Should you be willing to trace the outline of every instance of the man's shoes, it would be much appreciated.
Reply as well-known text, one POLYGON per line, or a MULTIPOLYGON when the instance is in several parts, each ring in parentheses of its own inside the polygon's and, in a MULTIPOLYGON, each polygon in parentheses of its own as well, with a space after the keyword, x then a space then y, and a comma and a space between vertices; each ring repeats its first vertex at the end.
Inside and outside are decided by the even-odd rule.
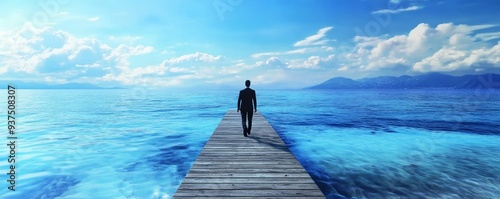
POLYGON ((250 135, 251 130, 249 128, 247 131, 248 136, 249 135, 250 135))
POLYGON ((243 130, 243 134, 246 138, 248 135, 247 134, 247 130, 245 129, 243 130))

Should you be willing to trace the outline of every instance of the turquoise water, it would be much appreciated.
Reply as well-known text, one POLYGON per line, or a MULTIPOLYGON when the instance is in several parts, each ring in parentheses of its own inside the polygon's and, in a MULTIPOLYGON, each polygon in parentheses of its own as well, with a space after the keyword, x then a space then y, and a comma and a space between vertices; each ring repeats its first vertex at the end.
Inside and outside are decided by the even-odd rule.
MULTIPOLYGON (((382 90, 358 91, 305 91, 294 94, 285 93, 275 98, 286 102, 287 109, 273 108, 266 116, 326 195, 330 198, 500 198, 500 126, 500 102, 498 93, 487 90, 382 90)), ((279 107, 278 104, 269 103, 269 107, 279 107)))
MULTIPOLYGON (((498 93, 487 90, 471 91, 436 90, 358 90, 354 91, 288 90, 257 90, 259 109, 283 138, 323 191, 330 198, 497 198, 500 194, 500 107, 498 93)), ((238 91, 211 91, 193 92, 139 88, 126 90, 18 90, 17 98, 18 128, 19 133, 16 193, 7 190, 7 175, 2 175, 4 184, 0 192, 3 198, 168 198, 172 196, 204 145, 228 109, 235 109, 238 91)), ((7 159, 0 161, 0 168, 7 173, 7 159)), ((6 104, 6 91, 0 95, 2 104, 6 104)), ((5 144, 0 151, 8 155, 5 144)), ((2 113, 5 119, 6 106, 2 106, 2 113)), ((6 122, 1 122, 0 128, 6 129, 6 122)))

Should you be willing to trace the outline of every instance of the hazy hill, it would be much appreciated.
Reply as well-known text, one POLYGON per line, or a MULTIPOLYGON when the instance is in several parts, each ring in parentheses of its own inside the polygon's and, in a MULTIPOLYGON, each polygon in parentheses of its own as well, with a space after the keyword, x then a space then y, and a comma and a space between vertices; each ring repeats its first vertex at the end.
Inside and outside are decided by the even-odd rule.
POLYGON ((322 83, 308 88, 309 89, 408 89, 431 88, 469 89, 490 87, 496 89, 500 89, 500 74, 494 74, 472 75, 456 76, 452 76, 439 73, 430 73, 425 75, 413 76, 402 76, 398 77, 390 76, 383 76, 371 78, 365 78, 357 80, 353 80, 348 78, 336 77, 328 80, 322 83))
POLYGON ((76 83, 55 84, 39 83, 32 82, 12 81, 0 81, 1 86, 2 85, 10 85, 14 86, 18 89, 106 89, 92 84, 76 83))

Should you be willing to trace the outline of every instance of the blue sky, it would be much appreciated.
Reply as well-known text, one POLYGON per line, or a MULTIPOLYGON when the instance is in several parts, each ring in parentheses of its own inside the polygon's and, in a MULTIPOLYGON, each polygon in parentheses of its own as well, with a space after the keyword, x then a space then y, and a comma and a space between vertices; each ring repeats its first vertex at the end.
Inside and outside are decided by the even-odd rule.
POLYGON ((494 73, 500 73, 500 2, 485 0, 470 1, 466 0, 353 0, 349 1, 331 0, 230 0, 98 1, 55 0, 25 1, 6 0, 0 2, 0 79, 7 80, 52 83, 90 83, 102 86, 145 86, 185 88, 210 87, 214 88, 241 87, 246 79, 251 79, 256 88, 300 88, 313 85, 337 76, 359 78, 386 75, 416 75, 431 72, 440 72, 452 75, 494 73))

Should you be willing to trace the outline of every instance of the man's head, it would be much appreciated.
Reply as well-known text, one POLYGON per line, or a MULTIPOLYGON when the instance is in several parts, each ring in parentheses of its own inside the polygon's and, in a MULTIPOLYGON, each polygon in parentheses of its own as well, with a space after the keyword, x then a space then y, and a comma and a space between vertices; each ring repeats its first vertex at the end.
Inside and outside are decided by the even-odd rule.
POLYGON ((245 86, 248 87, 250 87, 251 83, 250 80, 246 80, 245 82, 245 86))

